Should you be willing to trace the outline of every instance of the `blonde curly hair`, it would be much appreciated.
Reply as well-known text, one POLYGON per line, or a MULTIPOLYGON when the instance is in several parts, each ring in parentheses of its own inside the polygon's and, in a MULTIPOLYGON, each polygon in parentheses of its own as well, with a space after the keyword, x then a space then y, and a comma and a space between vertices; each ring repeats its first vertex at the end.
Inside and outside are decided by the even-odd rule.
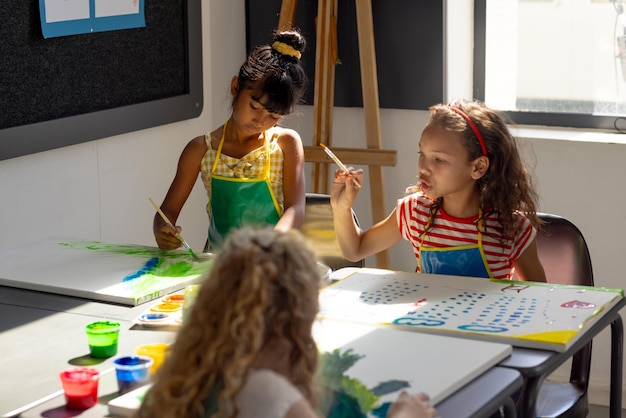
POLYGON ((238 411, 236 397, 260 353, 267 344, 279 340, 290 342, 291 350, 288 361, 291 374, 288 378, 303 394, 311 404, 315 404, 312 386, 317 363, 317 348, 310 332, 318 310, 319 278, 315 255, 297 231, 282 233, 269 229, 255 230, 245 228, 231 234, 217 256, 208 275, 201 285, 192 308, 144 400, 136 416, 143 418, 173 417, 200 418, 204 416, 235 417, 238 411))

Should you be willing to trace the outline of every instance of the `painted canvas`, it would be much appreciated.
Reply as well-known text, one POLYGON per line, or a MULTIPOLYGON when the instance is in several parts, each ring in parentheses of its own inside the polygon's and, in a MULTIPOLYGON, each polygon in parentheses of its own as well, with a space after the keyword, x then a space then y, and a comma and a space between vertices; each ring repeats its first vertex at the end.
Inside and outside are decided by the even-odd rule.
POLYGON ((324 416, 331 418, 354 417, 385 417, 391 404, 404 389, 410 393, 426 392, 435 406, 449 396, 510 355, 512 349, 510 345, 411 332, 367 325, 328 320, 320 320, 314 326, 314 334, 321 356, 318 365, 318 376, 323 389, 320 404, 324 416))
MULTIPOLYGON (((403 390, 412 393, 423 392, 429 394, 432 404, 436 405, 509 356, 512 350, 510 345, 469 340, 381 328, 363 324, 356 324, 322 319, 314 324, 313 331, 319 352, 317 381, 322 389, 319 398, 322 416, 329 418, 381 418, 386 416, 388 408, 403 390)), ((109 412, 122 416, 131 416, 138 408, 147 387, 127 394, 108 402, 109 412)))
POLYGON ((195 262, 187 251, 163 251, 155 247, 109 243, 83 240, 50 238, 17 248, 0 251, 0 285, 61 294, 134 306, 153 300, 197 282, 210 267, 211 259, 207 257, 195 262))
POLYGON ((581 331, 595 322, 602 310, 611 307, 623 297, 623 290, 594 287, 557 285, 541 283, 500 281, 477 278, 424 274, 375 269, 354 270, 349 276, 322 290, 320 295, 321 317, 397 326, 417 331, 459 336, 480 335, 490 341, 508 343, 517 346, 564 351, 575 342, 581 331))

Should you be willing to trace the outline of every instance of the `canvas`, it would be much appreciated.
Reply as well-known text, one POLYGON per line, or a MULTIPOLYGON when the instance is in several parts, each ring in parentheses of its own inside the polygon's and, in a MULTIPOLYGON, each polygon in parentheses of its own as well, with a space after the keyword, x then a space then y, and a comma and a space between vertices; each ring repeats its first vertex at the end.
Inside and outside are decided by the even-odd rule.
MULTIPOLYGON (((540 348, 563 352, 575 342, 583 330, 595 322, 603 310, 612 306, 623 298, 623 290, 595 287, 560 285, 542 283, 493 280, 478 278, 412 273, 378 269, 344 269, 349 271, 347 277, 322 290, 320 295, 321 317, 396 326, 417 331, 464 337, 479 335, 484 339, 523 347, 540 348)), ((341 275, 340 270, 332 276, 341 275)))
POLYGON ((0 251, 0 285, 48 292, 134 306, 153 300, 197 282, 210 267, 211 259, 207 257, 196 262, 185 250, 164 251, 154 247, 108 243, 97 241, 49 238, 16 248, 0 251))

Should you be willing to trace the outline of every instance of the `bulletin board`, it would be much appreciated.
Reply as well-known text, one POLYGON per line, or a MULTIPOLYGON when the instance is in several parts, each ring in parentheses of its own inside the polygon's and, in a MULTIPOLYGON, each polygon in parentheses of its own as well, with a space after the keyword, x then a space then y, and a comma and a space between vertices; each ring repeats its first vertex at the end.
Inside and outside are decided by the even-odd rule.
POLYGON ((200 115, 203 105, 202 85, 201 0, 166 0, 145 2, 146 27, 140 28, 99 32, 45 39, 42 33, 38 0, 6 0, 0 10, 0 98, 0 160, 16 157, 196 117, 200 115))

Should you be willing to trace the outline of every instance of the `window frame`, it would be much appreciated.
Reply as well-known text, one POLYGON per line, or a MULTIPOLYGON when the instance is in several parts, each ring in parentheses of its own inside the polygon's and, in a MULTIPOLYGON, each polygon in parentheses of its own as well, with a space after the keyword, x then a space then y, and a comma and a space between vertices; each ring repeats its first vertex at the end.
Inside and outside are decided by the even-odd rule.
MULTIPOLYGON (((620 133, 626 133, 626 115, 607 116, 579 113, 560 113, 529 111, 518 111, 502 110, 516 125, 539 125, 572 128, 600 129, 620 133)), ((474 0, 474 24, 473 35, 474 39, 473 60, 473 84, 472 89, 474 98, 481 101, 485 101, 486 69, 486 24, 487 0, 474 0)))

